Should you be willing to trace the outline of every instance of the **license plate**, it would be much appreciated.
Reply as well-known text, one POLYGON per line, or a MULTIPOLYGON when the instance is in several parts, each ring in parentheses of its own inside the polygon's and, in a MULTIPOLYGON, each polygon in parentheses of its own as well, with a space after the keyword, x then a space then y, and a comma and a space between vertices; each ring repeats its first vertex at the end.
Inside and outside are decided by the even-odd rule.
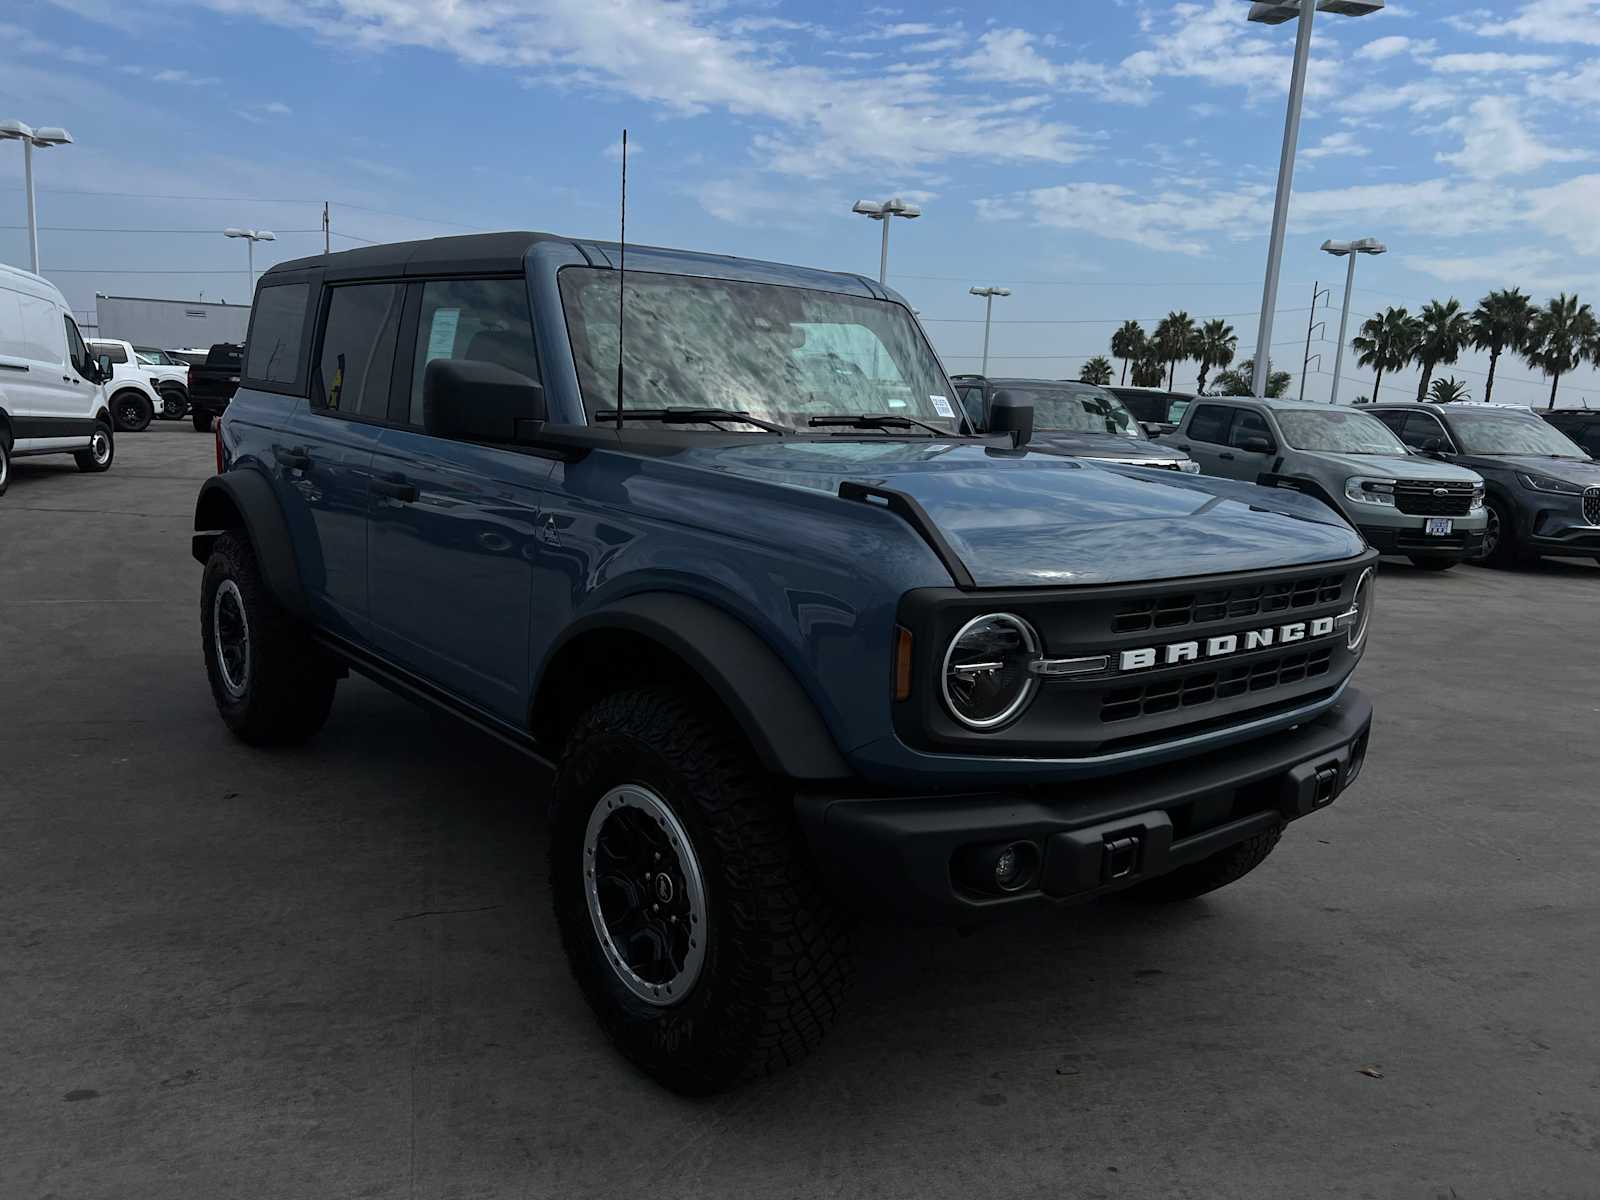
POLYGON ((1431 518, 1426 521, 1425 536, 1449 536, 1453 531, 1453 521, 1449 519, 1437 518, 1431 518))

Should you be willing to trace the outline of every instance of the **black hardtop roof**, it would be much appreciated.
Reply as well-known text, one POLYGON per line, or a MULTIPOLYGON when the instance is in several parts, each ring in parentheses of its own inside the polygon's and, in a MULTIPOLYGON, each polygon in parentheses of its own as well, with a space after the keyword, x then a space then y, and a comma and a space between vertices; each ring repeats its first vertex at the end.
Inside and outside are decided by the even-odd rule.
MULTIPOLYGON (((617 243, 526 231, 510 231, 452 236, 363 247, 277 263, 262 275, 263 284, 271 277, 320 270, 330 282, 364 277, 422 275, 437 273, 522 273, 527 252, 540 243, 563 245, 595 267, 612 268, 619 259, 617 243)), ((630 243, 627 247, 628 265, 642 271, 663 270, 816 288, 882 299, 891 295, 872 281, 859 275, 714 254, 630 243)))

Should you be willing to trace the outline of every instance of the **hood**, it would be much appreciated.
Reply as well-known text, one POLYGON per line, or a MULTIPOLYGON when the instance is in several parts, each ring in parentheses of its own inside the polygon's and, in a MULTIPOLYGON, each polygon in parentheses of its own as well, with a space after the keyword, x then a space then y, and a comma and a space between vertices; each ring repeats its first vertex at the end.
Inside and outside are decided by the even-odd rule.
POLYGON ((1172 446, 1161 446, 1150 441, 1117 435, 1055 430, 1035 430, 1028 447, 1030 451, 1088 458, 1107 459, 1126 462, 1149 460, 1165 462, 1181 461, 1190 457, 1172 446))
POLYGON ((1374 477, 1445 482, 1477 481, 1477 474, 1469 468, 1420 456, 1364 455, 1301 451, 1347 471, 1351 476, 1362 475, 1374 477))
POLYGON ((1510 469, 1549 476, 1586 488, 1600 486, 1600 463, 1590 460, 1557 459, 1546 456, 1529 455, 1507 456, 1483 456, 1463 455, 1456 460, 1473 467, 1510 469))
POLYGON ((786 439, 691 449, 673 457, 678 464, 834 495, 846 479, 897 490, 915 498, 981 587, 1051 586, 1158 580, 1342 560, 1362 553, 1364 542, 1341 518, 1317 501, 1294 492, 1199 476, 1131 471, 1031 450, 1017 451, 971 442, 908 441, 806 441, 786 439))

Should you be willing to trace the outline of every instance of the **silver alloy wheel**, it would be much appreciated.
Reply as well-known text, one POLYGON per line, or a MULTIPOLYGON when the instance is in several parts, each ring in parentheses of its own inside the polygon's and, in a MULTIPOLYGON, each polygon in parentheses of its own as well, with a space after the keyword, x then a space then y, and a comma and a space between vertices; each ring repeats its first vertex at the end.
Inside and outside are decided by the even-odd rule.
POLYGON ((638 998, 657 1007, 677 1004, 690 993, 704 965, 707 913, 703 875, 689 836, 671 808, 652 790, 636 783, 611 788, 596 804, 586 826, 582 855, 583 884, 591 923, 602 950, 616 977, 638 998))
POLYGON ((242 597, 234 580, 225 578, 218 586, 213 598, 212 615, 214 652, 224 687, 236 699, 242 697, 248 684, 251 643, 242 597))
POLYGON ((102 429, 97 429, 91 439, 91 453, 97 465, 105 465, 111 457, 112 445, 110 435, 102 429))
POLYGON ((0 445, 0 488, 3 488, 8 479, 10 457, 3 445, 0 445))

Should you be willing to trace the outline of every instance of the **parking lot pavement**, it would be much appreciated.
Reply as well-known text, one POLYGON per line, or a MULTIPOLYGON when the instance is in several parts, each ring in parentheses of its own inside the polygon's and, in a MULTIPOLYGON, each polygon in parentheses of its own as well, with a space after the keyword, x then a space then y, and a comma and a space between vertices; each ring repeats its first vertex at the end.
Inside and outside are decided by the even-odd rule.
POLYGON ((187 554, 193 494, 211 466, 212 440, 183 424, 120 437, 114 470, 90 477, 52 460, 20 464, 0 510, 0 1196, 11 1197, 895 1197, 1580 1197, 1600 1189, 1600 905, 1598 569, 1589 563, 1436 575, 1385 565, 1373 644, 1358 677, 1380 705, 1371 758, 1358 786, 1328 812, 1295 826, 1266 866, 1233 888, 1188 906, 1150 909, 1113 902, 999 927, 980 936, 869 927, 860 934, 861 977, 847 1017, 809 1063, 763 1084, 702 1103, 675 1099, 630 1070, 606 1045, 566 974, 545 896, 544 778, 500 746, 433 719, 360 680, 342 685, 332 720, 313 745, 290 752, 255 752, 232 740, 214 714, 198 649, 198 567, 187 554))

